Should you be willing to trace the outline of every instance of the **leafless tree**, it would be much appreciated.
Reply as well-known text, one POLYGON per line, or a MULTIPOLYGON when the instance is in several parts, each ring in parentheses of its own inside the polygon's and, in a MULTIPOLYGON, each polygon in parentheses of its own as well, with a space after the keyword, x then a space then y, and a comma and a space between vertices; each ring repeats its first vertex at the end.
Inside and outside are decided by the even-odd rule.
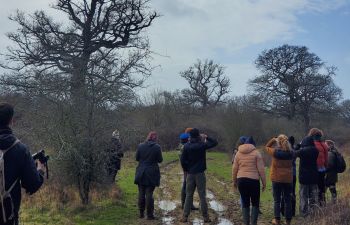
POLYGON ((103 118, 104 108, 118 105, 132 98, 134 88, 141 86, 144 80, 151 73, 149 44, 144 32, 159 15, 148 8, 148 0, 57 0, 53 8, 65 14, 69 20, 66 24, 57 22, 43 11, 38 11, 31 15, 19 12, 9 18, 18 24, 18 30, 7 35, 14 43, 3 56, 2 67, 9 71, 1 77, 1 84, 14 90, 29 93, 35 96, 44 97, 55 104, 62 114, 58 123, 62 148, 71 153, 76 152, 76 157, 72 159, 72 164, 77 165, 73 174, 79 190, 83 204, 89 203, 89 194, 90 184, 94 181, 93 172, 96 165, 92 156, 95 149, 99 147, 99 130, 103 129, 97 118, 103 118))
POLYGON ((194 65, 190 67, 186 70, 180 73, 181 77, 185 78, 189 84, 190 88, 182 90, 182 94, 189 103, 194 104, 198 104, 204 108, 211 106, 215 106, 221 103, 225 102, 224 96, 229 93, 230 80, 224 75, 224 67, 220 65, 213 62, 213 60, 206 60, 203 62, 199 60, 194 65))
POLYGON ((310 117, 312 113, 335 106, 341 95, 341 90, 334 84, 333 79, 336 69, 335 67, 326 67, 325 63, 314 53, 310 53, 307 47, 301 46, 296 46, 284 45, 279 47, 263 51, 259 56, 255 62, 256 66, 262 74, 249 81, 250 88, 250 92, 256 101, 256 106, 262 111, 286 117, 290 119, 299 116, 303 119, 305 130, 309 129, 310 123, 310 117))
POLYGON ((350 124, 350 100, 346 100, 342 102, 340 106, 340 112, 342 117, 346 122, 350 124))

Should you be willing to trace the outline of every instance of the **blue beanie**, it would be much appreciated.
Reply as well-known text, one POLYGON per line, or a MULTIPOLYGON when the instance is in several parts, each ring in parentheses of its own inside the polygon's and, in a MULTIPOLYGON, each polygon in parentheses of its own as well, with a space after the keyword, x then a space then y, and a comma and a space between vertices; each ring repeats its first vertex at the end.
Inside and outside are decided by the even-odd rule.
POLYGON ((251 144, 255 146, 256 146, 256 144, 252 136, 248 137, 248 138, 245 142, 245 144, 251 144))
POLYGON ((187 133, 183 133, 180 135, 180 139, 183 140, 184 140, 189 138, 189 134, 187 133))

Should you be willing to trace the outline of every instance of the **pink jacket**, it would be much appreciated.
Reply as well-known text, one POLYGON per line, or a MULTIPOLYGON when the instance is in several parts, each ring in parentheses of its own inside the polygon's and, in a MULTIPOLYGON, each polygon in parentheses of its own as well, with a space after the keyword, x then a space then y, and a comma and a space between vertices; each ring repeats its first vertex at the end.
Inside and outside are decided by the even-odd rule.
POLYGON ((232 174, 233 182, 236 183, 238 178, 249 178, 258 180, 261 179, 262 183, 266 185, 265 168, 264 163, 261 155, 256 149, 254 145, 248 144, 244 144, 240 146, 239 145, 238 151, 235 157, 232 169, 232 174))

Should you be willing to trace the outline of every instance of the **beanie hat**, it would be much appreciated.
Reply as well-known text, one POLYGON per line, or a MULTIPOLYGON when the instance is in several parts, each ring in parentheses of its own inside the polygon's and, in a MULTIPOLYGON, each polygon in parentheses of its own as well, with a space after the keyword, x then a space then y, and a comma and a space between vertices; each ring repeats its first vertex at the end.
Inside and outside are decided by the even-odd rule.
POLYGON ((251 136, 247 138, 245 142, 245 144, 251 144, 255 146, 256 146, 256 144, 252 136, 251 136))
POLYGON ((182 140, 185 140, 189 138, 190 137, 188 133, 184 133, 180 134, 180 137, 178 137, 182 140))
POLYGON ((193 138, 198 138, 200 135, 199 130, 197 128, 193 128, 190 132, 190 137, 193 138))

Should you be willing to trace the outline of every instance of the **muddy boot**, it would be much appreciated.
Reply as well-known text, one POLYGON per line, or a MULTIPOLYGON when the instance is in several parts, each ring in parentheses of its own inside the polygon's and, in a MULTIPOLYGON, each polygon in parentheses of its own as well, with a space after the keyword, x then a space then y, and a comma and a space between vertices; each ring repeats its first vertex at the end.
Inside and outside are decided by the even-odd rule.
POLYGON ((144 212, 144 210, 140 210, 139 214, 139 218, 141 218, 141 219, 145 217, 144 212))
POLYGON ((252 207, 251 212, 251 225, 257 225, 257 222, 259 214, 259 208, 257 207, 252 207))
POLYGON ((280 225, 281 223, 280 219, 275 218, 272 220, 272 224, 275 225, 280 225))
POLYGON ((291 225, 291 220, 286 220, 286 225, 291 225))
POLYGON ((210 218, 209 219, 209 215, 207 215, 203 217, 204 223, 211 223, 212 222, 210 218))
POLYGON ((243 221, 244 225, 250 225, 250 208, 242 208, 243 221))
POLYGON ((180 220, 180 222, 185 223, 189 222, 188 221, 188 217, 187 216, 183 216, 180 220))

